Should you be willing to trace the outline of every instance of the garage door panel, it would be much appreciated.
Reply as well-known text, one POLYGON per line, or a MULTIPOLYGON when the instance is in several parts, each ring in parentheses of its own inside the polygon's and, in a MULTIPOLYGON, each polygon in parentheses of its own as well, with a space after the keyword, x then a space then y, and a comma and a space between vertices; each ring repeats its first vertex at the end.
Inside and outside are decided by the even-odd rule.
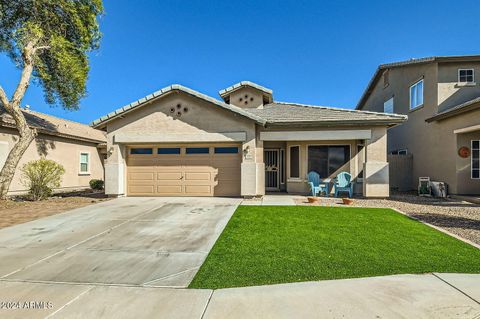
POLYGON ((222 183, 214 187, 214 196, 238 196, 241 190, 240 183, 237 182, 239 181, 227 181, 222 183))
POLYGON ((130 172, 128 175, 129 180, 132 181, 153 181, 155 180, 155 176, 154 172, 130 172))
POLYGON ((210 185, 186 185, 185 188, 185 194, 196 195, 211 195, 212 193, 212 186, 210 185))
POLYGON ((210 172, 187 172, 189 171, 185 172, 185 181, 205 181, 210 182, 212 178, 212 173, 210 172))
POLYGON ((241 170, 237 167, 233 167, 235 168, 227 168, 219 169, 216 178, 219 181, 239 181, 240 171, 241 170))
POLYGON ((181 171, 177 172, 172 172, 164 171, 158 172, 157 170, 156 176, 157 174, 157 179, 160 183, 162 180, 169 181, 179 181, 182 179, 182 175, 183 175, 181 171))
POLYGON ((156 193, 154 191, 155 189, 154 185, 130 185, 128 188, 129 194, 142 195, 152 195, 156 193))
POLYGON ((161 195, 181 195, 182 193, 182 185, 157 185, 157 193, 161 195))

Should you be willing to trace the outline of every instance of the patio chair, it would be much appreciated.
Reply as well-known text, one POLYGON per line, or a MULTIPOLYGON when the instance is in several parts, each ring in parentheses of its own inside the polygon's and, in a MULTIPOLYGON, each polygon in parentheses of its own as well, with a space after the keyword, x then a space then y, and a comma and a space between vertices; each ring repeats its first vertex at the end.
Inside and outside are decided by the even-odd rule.
POLYGON ((351 198, 353 194, 353 187, 352 178, 351 174, 350 174, 346 172, 342 172, 337 175, 337 176, 334 183, 334 197, 338 197, 339 192, 348 192, 349 197, 351 198))
POLYGON ((316 172, 311 170, 308 174, 308 181, 310 188, 312 196, 316 196, 322 192, 325 192, 328 196, 327 191, 328 193, 327 188, 325 184, 321 182, 320 175, 316 172))

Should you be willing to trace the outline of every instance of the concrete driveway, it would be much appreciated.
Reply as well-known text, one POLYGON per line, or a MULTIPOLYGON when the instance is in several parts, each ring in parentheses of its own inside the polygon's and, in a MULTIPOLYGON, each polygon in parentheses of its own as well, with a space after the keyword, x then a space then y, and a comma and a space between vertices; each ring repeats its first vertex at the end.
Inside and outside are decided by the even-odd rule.
POLYGON ((218 198, 121 198, 0 230, 0 279, 7 281, 16 281, 89 284, 139 285, 150 287, 187 287, 239 203, 240 199, 218 198))

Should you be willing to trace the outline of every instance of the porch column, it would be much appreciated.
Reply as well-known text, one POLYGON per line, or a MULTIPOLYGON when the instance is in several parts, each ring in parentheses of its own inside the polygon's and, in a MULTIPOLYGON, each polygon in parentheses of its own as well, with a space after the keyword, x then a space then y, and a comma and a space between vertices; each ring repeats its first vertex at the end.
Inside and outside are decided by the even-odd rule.
POLYGON ((113 137, 109 136, 107 143, 107 158, 105 162, 105 194, 111 196, 119 196, 126 195, 126 189, 125 185, 126 181, 125 177, 126 173, 126 167, 125 163, 126 149, 124 145, 120 144, 113 143, 113 137))
POLYGON ((241 181, 241 196, 250 197, 261 196, 265 194, 265 167, 263 157, 263 143, 260 139, 256 138, 255 127, 252 130, 247 132, 247 140, 242 145, 241 181))
POLYGON ((385 126, 372 129, 371 139, 366 140, 365 147, 365 161, 363 165, 364 178, 363 183, 363 195, 366 197, 389 197, 389 168, 387 160, 387 130, 385 126))

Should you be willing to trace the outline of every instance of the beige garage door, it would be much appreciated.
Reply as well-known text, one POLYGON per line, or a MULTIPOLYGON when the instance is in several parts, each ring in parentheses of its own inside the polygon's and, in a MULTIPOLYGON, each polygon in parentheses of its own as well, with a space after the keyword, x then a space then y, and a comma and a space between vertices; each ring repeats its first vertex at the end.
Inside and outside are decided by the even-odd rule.
POLYGON ((128 146, 127 167, 127 195, 132 196, 240 196, 240 179, 241 149, 240 145, 224 144, 212 145, 166 145, 144 146, 128 146))

